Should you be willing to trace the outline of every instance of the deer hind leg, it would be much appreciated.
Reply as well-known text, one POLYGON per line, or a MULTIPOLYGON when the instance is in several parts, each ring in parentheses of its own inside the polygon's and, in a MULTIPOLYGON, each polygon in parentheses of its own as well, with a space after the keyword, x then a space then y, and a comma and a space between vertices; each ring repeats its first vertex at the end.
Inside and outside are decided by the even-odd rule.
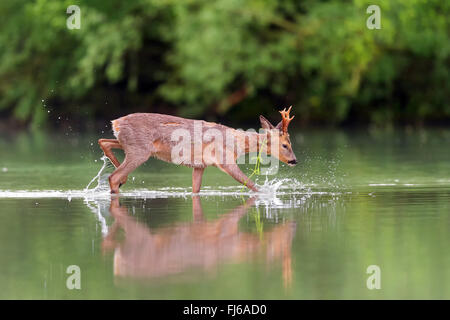
POLYGON ((116 168, 120 167, 120 163, 115 156, 111 149, 123 149, 118 140, 114 139, 99 139, 98 142, 106 157, 108 157, 116 168))
POLYGON ((138 167, 146 161, 147 161, 150 156, 150 152, 146 153, 140 152, 136 154, 130 153, 126 153, 125 159, 120 165, 109 177, 109 182, 111 190, 111 193, 119 193, 119 187, 126 183, 129 174, 138 167))

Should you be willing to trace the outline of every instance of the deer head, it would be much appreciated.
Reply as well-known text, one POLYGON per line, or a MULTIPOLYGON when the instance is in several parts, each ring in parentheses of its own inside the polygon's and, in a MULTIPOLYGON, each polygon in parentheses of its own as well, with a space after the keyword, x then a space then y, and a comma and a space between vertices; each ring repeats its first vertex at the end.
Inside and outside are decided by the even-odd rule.
MULTIPOLYGON (((288 110, 284 109, 280 112, 282 116, 282 120, 276 125, 278 126, 273 126, 266 118, 261 115, 260 116, 261 127, 268 131, 269 136, 278 135, 278 146, 274 146, 278 148, 278 157, 280 161, 286 163, 290 166, 294 166, 298 163, 295 155, 292 149, 291 143, 289 138, 288 127, 290 122, 295 116, 289 117, 292 106, 290 106, 288 110)), ((272 150, 273 146, 269 144, 267 150, 272 150)), ((269 138, 268 140, 270 144, 275 140, 269 138)))

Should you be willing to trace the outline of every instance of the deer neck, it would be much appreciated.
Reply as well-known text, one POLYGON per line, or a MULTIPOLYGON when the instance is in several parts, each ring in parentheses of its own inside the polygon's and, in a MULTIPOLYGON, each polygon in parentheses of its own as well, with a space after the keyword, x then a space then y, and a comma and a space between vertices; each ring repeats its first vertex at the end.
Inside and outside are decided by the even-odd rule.
POLYGON ((240 154, 240 155, 250 153, 257 153, 266 145, 267 141, 267 135, 254 132, 249 132, 237 131, 236 137, 238 141, 238 142, 242 148, 240 154))

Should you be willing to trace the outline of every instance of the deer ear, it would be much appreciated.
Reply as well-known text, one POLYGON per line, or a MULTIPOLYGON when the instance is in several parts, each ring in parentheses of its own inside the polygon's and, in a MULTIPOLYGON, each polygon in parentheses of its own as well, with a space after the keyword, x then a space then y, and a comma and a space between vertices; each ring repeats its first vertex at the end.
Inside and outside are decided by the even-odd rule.
POLYGON ((264 129, 269 130, 274 129, 274 127, 264 116, 260 115, 260 119, 261 127, 264 129))
POLYGON ((275 128, 276 129, 281 130, 282 128, 282 121, 280 121, 275 128))

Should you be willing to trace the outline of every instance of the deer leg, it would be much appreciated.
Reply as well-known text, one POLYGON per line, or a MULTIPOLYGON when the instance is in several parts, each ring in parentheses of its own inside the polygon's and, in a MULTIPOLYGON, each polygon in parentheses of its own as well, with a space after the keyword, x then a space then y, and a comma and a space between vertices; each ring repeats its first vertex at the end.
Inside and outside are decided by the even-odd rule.
POLYGON ((239 182, 247 187, 253 191, 258 192, 258 190, 255 185, 254 182, 249 179, 240 169, 237 164, 221 164, 223 165, 218 165, 219 169, 220 169, 232 177, 239 182))
POLYGON ((117 233, 120 227, 118 222, 114 221, 112 225, 109 228, 108 234, 105 236, 101 244, 102 249, 103 253, 106 253, 112 250, 117 247, 117 242, 115 239, 117 233))
POLYGON ((202 181, 202 177, 204 170, 204 168, 195 168, 193 169, 192 180, 192 192, 194 193, 198 193, 200 190, 202 181))
POLYGON ((120 167, 120 163, 115 156, 111 150, 111 149, 115 148, 116 149, 123 149, 118 140, 114 139, 99 139, 98 142, 106 157, 108 157, 116 168, 120 167))
POLYGON ((134 155, 126 154, 125 158, 123 162, 109 177, 109 181, 111 193, 119 193, 119 187, 125 183, 129 174, 130 173, 146 161, 147 161, 150 156, 150 152, 149 154, 136 156, 134 155))

